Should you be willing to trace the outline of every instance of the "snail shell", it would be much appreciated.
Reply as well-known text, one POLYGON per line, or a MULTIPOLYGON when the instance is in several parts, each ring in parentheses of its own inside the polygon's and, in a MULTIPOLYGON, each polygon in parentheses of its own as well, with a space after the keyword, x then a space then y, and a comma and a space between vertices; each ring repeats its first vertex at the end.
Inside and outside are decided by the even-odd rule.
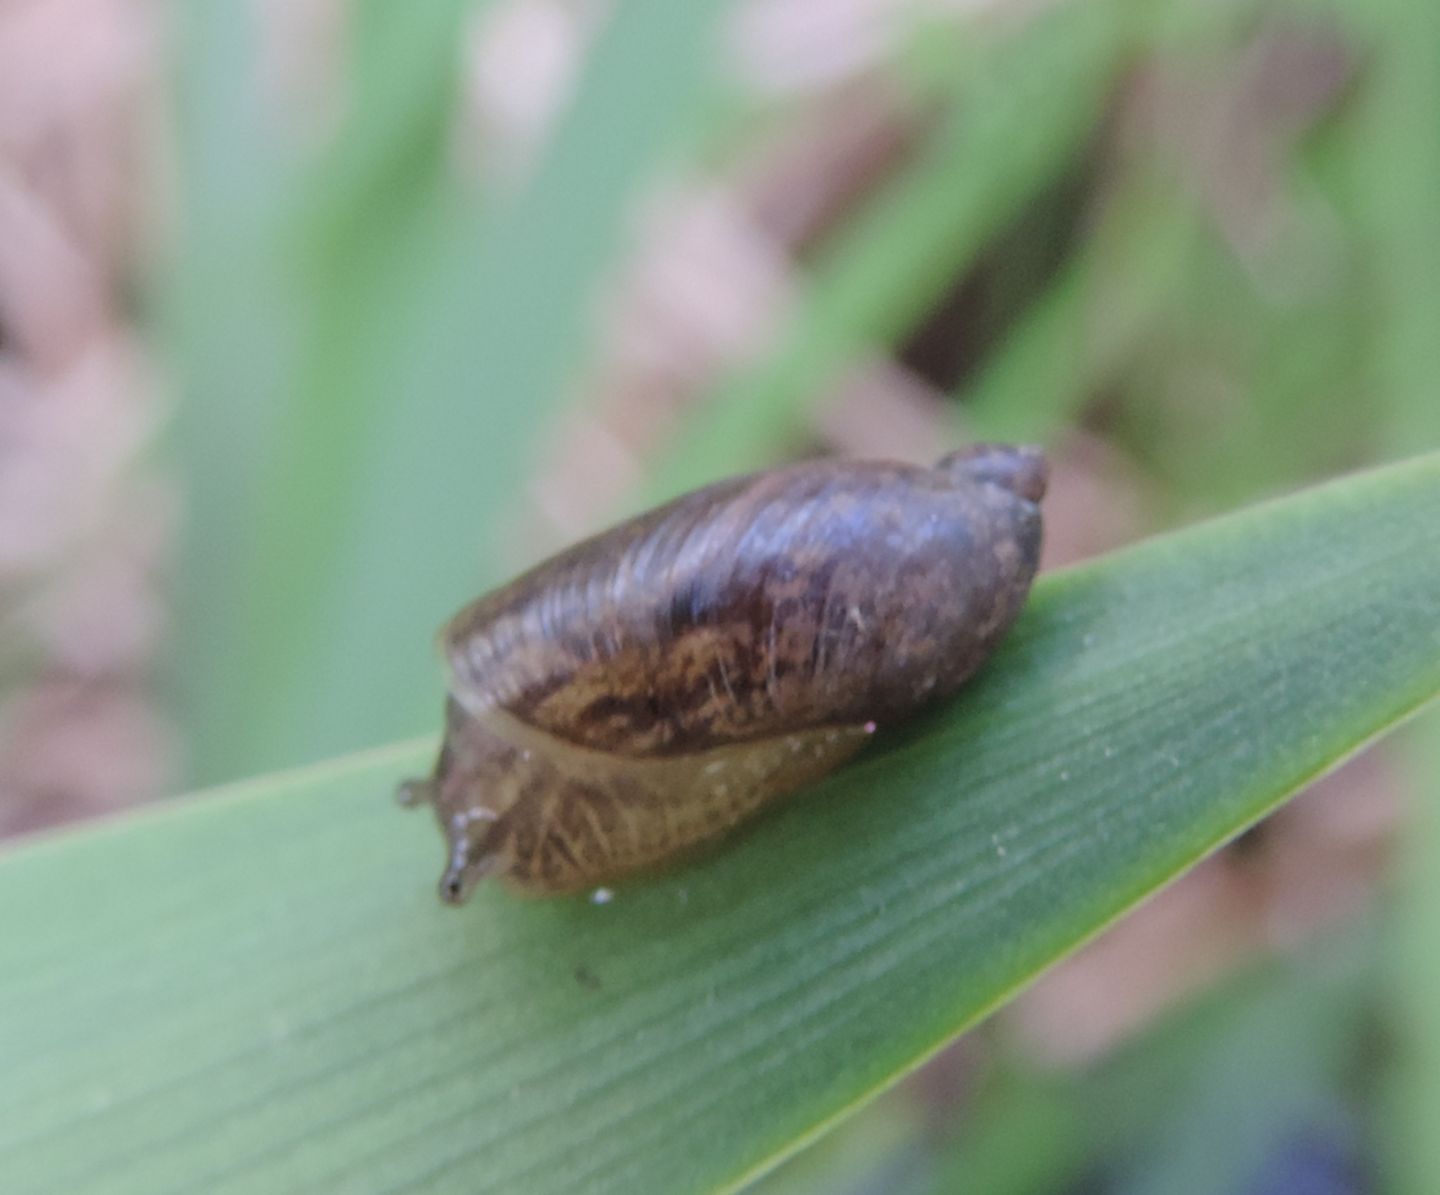
POLYGON ((460 611, 440 634, 451 677, 443 746, 431 777, 401 785, 403 802, 432 804, 447 841, 450 858, 439 888, 443 899, 459 904, 486 873, 537 894, 578 890, 657 865, 720 835, 770 801, 807 785, 858 751, 875 731, 956 690, 983 662, 1021 608, 1037 566, 1046 466, 1038 449, 982 444, 943 458, 934 469, 880 461, 817 461, 741 477, 699 489, 570 548, 460 611))

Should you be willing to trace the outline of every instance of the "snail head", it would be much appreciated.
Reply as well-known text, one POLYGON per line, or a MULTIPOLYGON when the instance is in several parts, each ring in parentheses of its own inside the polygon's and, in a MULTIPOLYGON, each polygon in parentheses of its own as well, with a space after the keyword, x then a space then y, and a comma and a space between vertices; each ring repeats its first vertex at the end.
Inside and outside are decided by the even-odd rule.
POLYGON ((454 905, 464 904, 482 878, 499 867, 502 861, 498 849, 498 815, 483 807, 465 806, 446 817, 437 799, 440 795, 439 786, 434 778, 406 780, 397 788, 396 798, 403 807, 416 807, 426 803, 434 806, 444 834, 447 850, 447 863, 439 883, 439 895, 444 902, 454 905))
POLYGON ((459 810, 442 824, 448 852, 448 861, 438 886, 440 898, 448 904, 458 905, 466 902, 479 881, 500 866, 502 859, 496 847, 498 820, 488 809, 459 810))

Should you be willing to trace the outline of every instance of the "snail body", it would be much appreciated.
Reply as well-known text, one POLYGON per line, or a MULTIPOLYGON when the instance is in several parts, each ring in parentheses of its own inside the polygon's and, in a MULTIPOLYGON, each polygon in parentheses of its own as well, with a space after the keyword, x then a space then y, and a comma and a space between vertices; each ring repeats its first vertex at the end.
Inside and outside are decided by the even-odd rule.
POLYGON ((658 865, 723 833, 778 796, 803 788, 855 754, 877 730, 956 690, 981 664, 1017 615, 1033 579, 1039 552, 1046 465, 1036 449, 980 445, 946 457, 932 469, 879 461, 816 461, 742 477, 702 488, 575 545, 461 610, 440 633, 451 680, 444 741, 432 776, 402 785, 404 802, 432 804, 450 849, 440 895, 458 904, 486 873, 536 894, 580 890, 658 865))

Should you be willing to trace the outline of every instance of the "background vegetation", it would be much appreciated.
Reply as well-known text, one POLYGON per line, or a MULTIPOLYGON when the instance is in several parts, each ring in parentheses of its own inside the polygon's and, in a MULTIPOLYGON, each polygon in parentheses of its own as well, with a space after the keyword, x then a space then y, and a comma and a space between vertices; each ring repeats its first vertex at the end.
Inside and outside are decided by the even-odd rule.
POLYGON ((758 1181, 775 1192, 1440 1190, 1439 731, 1433 716, 1350 763, 1217 856, 1206 852, 1434 693, 1440 517, 1432 461, 1310 492, 1312 484, 1440 447, 1433 344, 1440 321, 1440 10, 1416 0, 1114 0, 1010 2, 547 0, 175 5, 71 0, 16 5, 0 27, 0 582, 0 828, 19 832, 430 733, 440 698, 432 630, 462 600, 612 516, 722 474, 821 450, 927 459, 968 438, 1039 440, 1055 459, 1046 565, 1056 567, 1296 490, 1302 497, 1056 576, 984 690, 710 865, 605 908, 517 906, 491 894, 459 918, 430 908, 431 830, 384 807, 388 781, 425 755, 418 745, 257 782, 213 803, 60 834, 0 856, 1 910, 0 986, 18 1010, 0 1040, 0 1186, 295 1188, 344 1176, 358 1189, 548 1189, 733 1184, 760 1171, 914 1065, 1166 878, 1199 867, 841 1127, 758 1181), (758 1136, 724 1099, 655 1119, 655 1094, 694 1075, 749 1091, 770 1120, 758 1136), (822 813, 863 788, 905 810, 858 843, 822 813), (914 877, 916 843, 944 842, 930 872, 978 877, 943 900, 914 877), (1094 656, 1057 630, 1091 611, 1094 656), (788 1081, 762 1079, 761 1045, 791 1059, 788 1081), (1001 862, 1012 799, 1034 814, 1001 862), (1153 833, 1124 812, 1163 788, 1153 833), (1190 784, 1164 790, 1157 770, 1177 751, 1190 784), (692 951, 689 978, 673 978, 660 946, 692 951), (1247 738, 1201 716, 1244 708, 1247 738), (462 1148, 484 1125, 507 1130, 472 1159, 462 1148), (977 905, 987 868, 1012 901, 977 905))

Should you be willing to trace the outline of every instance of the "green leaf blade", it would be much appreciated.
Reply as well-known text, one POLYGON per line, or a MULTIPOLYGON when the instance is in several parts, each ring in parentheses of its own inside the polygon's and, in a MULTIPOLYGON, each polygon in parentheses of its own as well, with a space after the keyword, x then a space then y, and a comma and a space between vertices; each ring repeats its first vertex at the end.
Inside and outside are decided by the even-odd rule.
POLYGON ((613 903, 522 901, 491 887, 458 916, 434 902, 440 848, 432 824, 387 807, 384 789, 424 760, 415 746, 240 787, 233 795, 38 844, 0 859, 0 966, 7 1012, 0 1027, 0 1172, 7 1190, 643 1190, 725 1190, 767 1166, 909 1069, 1139 900, 1440 691, 1440 457, 1430 456, 1203 525, 1043 580, 1009 643, 962 698, 889 735, 875 752, 693 866, 619 891, 613 903))

